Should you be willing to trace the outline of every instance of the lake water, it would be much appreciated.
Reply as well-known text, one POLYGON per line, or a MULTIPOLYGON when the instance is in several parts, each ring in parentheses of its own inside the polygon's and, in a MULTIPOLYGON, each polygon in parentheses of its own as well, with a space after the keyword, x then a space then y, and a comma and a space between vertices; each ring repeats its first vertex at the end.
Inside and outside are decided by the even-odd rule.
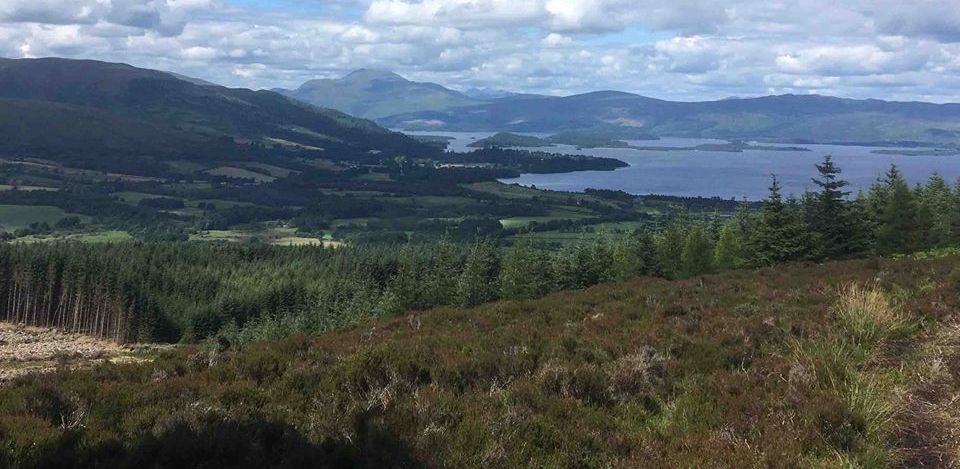
MULTIPOLYGON (((835 163, 843 169, 843 178, 850 182, 851 191, 866 190, 877 179, 895 163, 911 183, 924 181, 936 172, 952 183, 960 177, 960 156, 907 156, 874 154, 875 147, 824 145, 781 145, 809 148, 810 152, 788 151, 745 151, 740 153, 711 151, 652 151, 628 149, 579 149, 565 145, 534 149, 552 152, 610 157, 624 161, 631 166, 613 171, 590 171, 556 174, 525 174, 520 177, 501 181, 546 189, 580 192, 588 188, 619 190, 634 194, 656 194, 680 196, 700 196, 759 200, 766 196, 771 174, 776 174, 784 189, 784 194, 798 194, 815 189, 810 178, 816 175, 815 163, 819 163, 826 154, 832 155, 835 163)), ((456 151, 470 151, 469 143, 493 133, 421 132, 430 135, 442 135, 454 137, 449 149, 456 151)), ((689 147, 705 143, 725 143, 717 140, 665 138, 657 141, 637 141, 629 143, 640 146, 689 147)))

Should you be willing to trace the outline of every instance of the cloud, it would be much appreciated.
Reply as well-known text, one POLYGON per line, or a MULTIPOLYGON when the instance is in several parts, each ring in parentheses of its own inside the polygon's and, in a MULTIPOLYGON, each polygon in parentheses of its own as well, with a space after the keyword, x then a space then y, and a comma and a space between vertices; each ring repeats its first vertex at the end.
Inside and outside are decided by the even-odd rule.
POLYGON ((921 51, 909 50, 884 50, 875 45, 846 45, 838 46, 830 45, 803 49, 792 53, 778 56, 775 63, 782 72, 797 74, 810 74, 826 76, 867 75, 913 71, 922 69, 928 63, 928 57, 921 51))
POLYGON ((262 87, 293 87, 308 79, 339 76, 359 67, 391 69, 417 81, 433 81, 457 88, 485 87, 530 92, 565 94, 600 89, 617 89, 670 99, 706 99, 788 92, 896 99, 956 100, 960 77, 960 0, 808 0, 801 2, 754 0, 345 0, 280 2, 271 10, 261 3, 233 0, 0 0, 0 56, 17 57, 52 55, 117 61, 178 72, 233 86, 262 87))
POLYGON ((926 0, 918 0, 907 8, 895 8, 887 10, 878 20, 878 30, 883 34, 930 38, 945 42, 960 43, 960 2, 954 1, 926 0))

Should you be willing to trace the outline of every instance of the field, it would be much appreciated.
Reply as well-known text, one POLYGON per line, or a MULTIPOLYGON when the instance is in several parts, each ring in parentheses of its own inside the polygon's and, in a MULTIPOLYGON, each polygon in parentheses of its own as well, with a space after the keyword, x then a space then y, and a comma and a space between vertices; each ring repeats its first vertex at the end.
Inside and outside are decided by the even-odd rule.
POLYGON ((21 237, 14 241, 18 243, 45 242, 67 241, 88 242, 92 243, 101 242, 113 243, 133 240, 132 236, 127 231, 111 230, 104 231, 82 232, 65 234, 61 233, 42 235, 32 235, 21 237))
POLYGON ((12 231, 25 228, 34 223, 46 223, 52 226, 59 220, 71 215, 59 208, 50 206, 0 205, 0 230, 12 231))
POLYGON ((960 411, 952 404, 960 393, 960 335, 955 314, 960 304, 960 258, 869 260, 822 264, 799 264, 673 281, 644 278, 525 301, 504 301, 470 309, 446 308, 364 323, 325 335, 243 345, 220 341, 163 352, 154 362, 136 365, 109 364, 21 378, 0 395, 0 435, 4 460, 43 466, 62 459, 82 465, 129 466, 140 460, 168 466, 214 462, 234 466, 427 467, 949 467, 958 461, 960 411))

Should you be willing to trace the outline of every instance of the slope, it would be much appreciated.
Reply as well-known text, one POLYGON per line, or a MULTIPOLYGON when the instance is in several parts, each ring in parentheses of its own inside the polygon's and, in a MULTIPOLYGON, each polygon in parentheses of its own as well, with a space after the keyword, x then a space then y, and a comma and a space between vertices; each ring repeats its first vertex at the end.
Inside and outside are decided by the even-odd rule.
POLYGON ((707 138, 832 142, 908 142, 956 143, 960 138, 960 104, 941 104, 842 99, 833 97, 788 95, 703 102, 671 102, 621 92, 605 91, 564 97, 529 97, 522 99, 504 98, 491 103, 447 110, 401 114, 380 119, 381 123, 392 128, 427 130, 545 132, 588 130, 621 138, 636 138, 650 135, 707 138))
POLYGON ((644 279, 553 295, 540 300, 502 302, 471 309, 443 309, 365 324, 331 334, 237 347, 225 342, 163 354, 146 366, 108 365, 21 379, 0 393, 0 436, 6 441, 0 461, 27 466, 71 461, 78 466, 132 467, 147 461, 158 468, 213 463, 238 467, 651 467, 869 467, 936 461, 946 465, 955 461, 955 411, 911 411, 916 400, 947 402, 960 391, 957 355, 928 355, 929 338, 951 329, 951 313, 959 306, 957 257, 928 260, 871 260, 742 271, 678 282, 644 279), (935 396, 921 393, 929 379, 937 384, 935 396), (923 439, 913 438, 917 425, 924 425, 923 439))
POLYGON ((484 103, 483 101, 432 83, 424 83, 409 81, 394 73, 363 69, 356 71, 340 79, 322 79, 308 81, 295 90, 275 90, 280 93, 314 105, 335 109, 354 115, 370 118, 378 118, 396 114, 424 111, 441 110, 484 103))
MULTIPOLYGON (((115 114, 124 118, 214 138, 271 145, 277 140, 326 150, 344 159, 369 157, 369 152, 376 151, 392 155, 434 154, 435 150, 401 134, 390 132, 369 121, 354 118, 342 113, 302 104, 272 92, 235 89, 193 83, 163 72, 136 68, 128 65, 91 61, 50 58, 9 60, 0 61, 0 98, 21 99, 20 108, 28 106, 27 102, 51 102, 94 109, 115 114)), ((142 150, 147 153, 163 151, 150 145, 142 150)), ((78 133, 88 123, 82 120, 76 122, 78 133)))

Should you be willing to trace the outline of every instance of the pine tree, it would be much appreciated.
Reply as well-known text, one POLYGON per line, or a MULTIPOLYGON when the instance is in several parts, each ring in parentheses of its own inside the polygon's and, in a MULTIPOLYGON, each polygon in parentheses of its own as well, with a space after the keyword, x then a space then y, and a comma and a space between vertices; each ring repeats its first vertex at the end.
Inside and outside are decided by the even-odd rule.
POLYGON ((471 306, 495 300, 499 291, 497 283, 499 279, 499 260, 496 248, 488 241, 478 241, 473 245, 468 254, 458 284, 458 294, 461 305, 471 306))
POLYGON ((519 299, 534 298, 547 293, 555 288, 549 254, 544 250, 533 247, 530 242, 520 239, 504 256, 500 275, 501 298, 515 298, 519 299))
POLYGON ((933 174, 921 192, 920 204, 922 208, 920 212, 925 234, 923 238, 926 244, 931 247, 944 247, 949 245, 953 242, 954 236, 953 230, 957 223, 957 210, 956 201, 951 189, 943 177, 938 174, 933 174))
POLYGON ((865 249, 866 240, 864 239, 863 226, 858 226, 846 198, 850 193, 843 190, 849 183, 840 178, 841 169, 833 163, 831 156, 826 155, 822 164, 816 165, 820 177, 811 179, 820 191, 810 195, 806 201, 808 222, 812 231, 817 235, 818 255, 828 258, 841 258, 861 252, 865 249))
POLYGON ((629 237, 616 245, 613 254, 613 275, 615 279, 623 279, 655 274, 656 268, 656 253, 653 238, 649 233, 643 232, 629 237))
POLYGON ((756 264, 763 265, 770 265, 781 262, 806 259, 811 254, 813 242, 812 235, 802 218, 798 204, 792 200, 784 202, 781 195, 779 182, 774 175, 769 191, 768 198, 764 200, 761 212, 752 241, 753 259, 756 264))
POLYGON ((885 177, 880 189, 877 193, 881 198, 877 201, 879 212, 877 218, 877 249, 880 254, 905 253, 910 252, 915 248, 918 225, 915 196, 900 173, 896 166, 892 166, 885 177))
POLYGON ((729 223, 722 226, 720 230, 719 238, 714 251, 714 264, 717 269, 724 270, 739 268, 742 263, 741 250, 741 243, 732 224, 729 223))
POLYGON ((690 277, 710 272, 713 267, 713 246, 703 226, 697 224, 689 229, 686 236, 682 253, 682 275, 690 277))
POLYGON ((675 222, 670 225, 656 240, 656 248, 658 273, 665 278, 678 278, 682 273, 683 267, 682 262, 682 258, 685 240, 686 235, 682 224, 675 222))

